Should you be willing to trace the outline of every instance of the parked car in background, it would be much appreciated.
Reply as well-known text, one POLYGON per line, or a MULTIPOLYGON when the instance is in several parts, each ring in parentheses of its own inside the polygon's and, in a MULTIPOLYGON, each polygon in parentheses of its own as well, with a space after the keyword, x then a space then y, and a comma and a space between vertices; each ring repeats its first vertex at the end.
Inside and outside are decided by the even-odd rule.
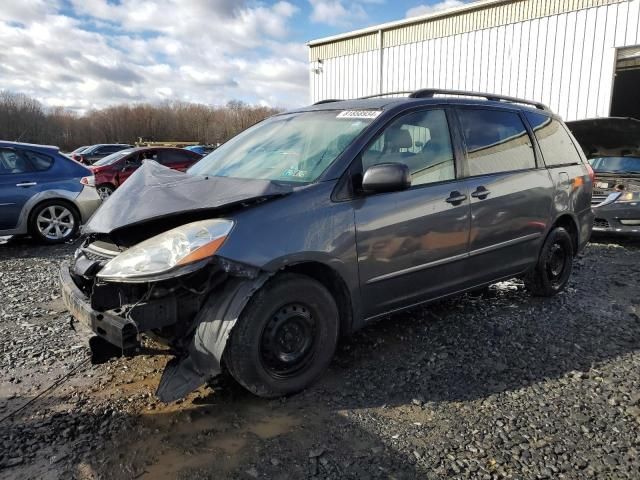
POLYGON ((119 151, 97 161, 89 167, 95 177, 95 184, 100 196, 104 199, 110 196, 133 172, 139 168, 143 160, 149 159, 176 170, 184 171, 202 158, 199 154, 181 148, 163 147, 141 147, 119 151))
POLYGON ((98 160, 121 150, 132 148, 132 145, 126 144, 96 144, 88 147, 76 156, 72 156, 73 159, 87 165, 90 165, 94 163, 98 160))
POLYGON ((87 221, 100 204, 101 200, 94 186, 94 180, 90 170, 60 153, 57 147, 0 141, 0 236, 28 234, 46 243, 57 243, 66 241, 74 236, 82 223, 87 221))
POLYGON ((98 336, 93 345, 110 344, 119 352, 134 354, 140 351, 140 333, 147 332, 170 346, 178 357, 168 363, 157 393, 163 401, 174 401, 221 373, 222 364, 239 383, 258 396, 273 397, 301 391, 322 374, 332 359, 339 337, 394 312, 519 276, 533 295, 557 295, 569 283, 574 257, 588 241, 594 219, 591 210, 592 170, 560 118, 542 105, 524 100, 470 92, 419 90, 406 97, 328 101, 271 117, 241 133, 181 174, 148 161, 104 204, 83 230, 85 237, 71 264, 61 266, 62 294, 71 314, 98 336))
POLYGON ((73 159, 77 161, 80 161, 80 154, 85 150, 89 148, 89 146, 84 145, 86 146, 81 146, 72 151, 67 154, 66 155, 73 159))
POLYGON ((187 150, 197 153, 202 156, 204 156, 210 153, 214 150, 214 146, 202 145, 194 145, 185 147, 183 147, 187 150))
POLYGON ((640 120, 629 118, 619 118, 611 117, 568 122, 567 124, 582 147, 595 173, 594 191, 592 203, 595 216, 593 231, 613 234, 630 235, 640 235, 640 120))

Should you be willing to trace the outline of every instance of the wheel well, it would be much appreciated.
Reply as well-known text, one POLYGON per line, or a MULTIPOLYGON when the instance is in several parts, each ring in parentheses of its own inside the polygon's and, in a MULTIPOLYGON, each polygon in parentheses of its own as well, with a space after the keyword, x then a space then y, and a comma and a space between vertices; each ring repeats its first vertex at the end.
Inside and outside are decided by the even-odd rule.
POLYGON ((80 213, 77 207, 70 201, 66 199, 60 198, 49 198, 38 202, 33 206, 29 212, 27 223, 27 229, 29 230, 29 234, 34 234, 31 231, 33 218, 36 211, 44 204, 52 202, 56 202, 62 204, 69 207, 76 215, 79 222, 82 222, 82 218, 80 213))
POLYGON ((336 302, 339 314, 340 328, 341 335, 347 335, 351 330, 353 322, 353 313, 350 293, 343 279, 335 270, 321 263, 315 262, 305 262, 288 266, 281 271, 286 272, 290 272, 308 276, 321 283, 332 295, 336 302))
POLYGON ((574 251, 574 256, 577 254, 579 246, 579 240, 578 229, 576 223, 573 218, 569 215, 563 215, 558 218, 554 224, 554 227, 560 227, 564 228, 568 232, 571 237, 574 251))

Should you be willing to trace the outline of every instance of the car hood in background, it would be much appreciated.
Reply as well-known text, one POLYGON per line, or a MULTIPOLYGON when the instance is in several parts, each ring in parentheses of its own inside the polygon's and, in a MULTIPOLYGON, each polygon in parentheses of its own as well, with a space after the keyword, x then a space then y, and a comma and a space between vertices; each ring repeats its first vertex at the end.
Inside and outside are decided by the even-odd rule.
POLYGON ((640 120, 629 118, 610 117, 567 122, 566 124, 576 139, 580 144, 587 158, 593 158, 613 156, 640 156, 640 120))
POLYGON ((194 213, 216 210, 256 200, 288 194, 292 191, 291 187, 281 185, 268 180, 241 179, 235 178, 194 176, 165 167, 154 161, 147 160, 107 199, 84 227, 83 233, 87 235, 108 235, 115 239, 117 231, 129 230, 145 224, 145 228, 135 228, 138 232, 133 235, 138 240, 154 232, 139 232, 147 229, 146 224, 152 221, 163 231, 192 220, 194 213))

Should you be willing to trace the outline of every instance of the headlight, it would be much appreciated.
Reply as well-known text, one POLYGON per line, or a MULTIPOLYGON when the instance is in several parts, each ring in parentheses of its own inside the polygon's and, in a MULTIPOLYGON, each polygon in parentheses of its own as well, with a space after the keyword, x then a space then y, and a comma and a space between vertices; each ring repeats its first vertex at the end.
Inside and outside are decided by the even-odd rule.
POLYGON ((639 202, 640 200, 640 192, 623 192, 618 198, 615 202, 616 203, 626 203, 639 202))
POLYGON ((178 227, 144 241, 125 251, 107 263, 97 276, 101 280, 116 282, 139 282, 156 281, 175 277, 189 273, 201 268, 220 247, 224 242, 233 227, 233 221, 222 219, 215 219, 195 222, 178 227))

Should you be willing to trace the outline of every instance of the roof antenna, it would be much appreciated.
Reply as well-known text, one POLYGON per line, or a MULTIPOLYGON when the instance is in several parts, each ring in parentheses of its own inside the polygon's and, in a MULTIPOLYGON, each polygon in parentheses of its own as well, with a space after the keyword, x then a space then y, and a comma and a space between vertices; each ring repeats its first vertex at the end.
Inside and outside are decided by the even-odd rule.
POLYGON ((18 138, 14 141, 16 142, 19 142, 21 138, 25 135, 28 130, 28 126, 27 128, 25 128, 18 138))

